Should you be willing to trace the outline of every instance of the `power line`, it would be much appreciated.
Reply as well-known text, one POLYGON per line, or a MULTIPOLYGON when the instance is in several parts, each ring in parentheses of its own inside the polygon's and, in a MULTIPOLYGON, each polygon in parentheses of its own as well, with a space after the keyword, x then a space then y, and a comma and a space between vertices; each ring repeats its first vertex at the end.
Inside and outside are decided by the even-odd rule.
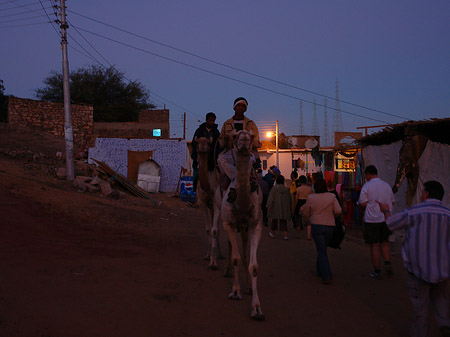
MULTIPOLYGON (((46 10, 46 9, 42 3, 42 2, 43 1, 39 0, 39 2, 47 17, 50 22, 52 21, 49 16, 46 10)), ((54 7, 49 7, 52 8, 54 7)))
POLYGON ((173 102, 172 102, 166 98, 158 94, 152 90, 150 90, 150 94, 152 93, 157 96, 170 103, 175 106, 179 108, 183 111, 188 112, 193 115, 197 117, 202 118, 199 114, 193 112, 173 102))
MULTIPOLYGON (((20 12, 21 13, 16 13, 0 16, 0 18, 16 16, 24 14, 36 12, 41 11, 41 8, 37 9, 31 10, 20 12)), ((45 9, 49 9, 52 7, 46 7, 48 8, 44 8, 45 11, 45 9)), ((43 14, 42 16, 44 16, 43 14)))
POLYGON ((22 8, 35 5, 39 5, 39 1, 38 3, 37 1, 32 3, 21 5, 22 4, 17 4, 17 6, 1 9, 0 8, 0 12, 22 8))
MULTIPOLYGON (((30 6, 34 4, 39 4, 39 2, 38 1, 34 1, 30 3, 26 4, 21 4, 17 3, 17 0, 12 0, 10 1, 4 1, 0 2, 0 6, 9 4, 10 3, 14 3, 16 6, 13 8, 28 6, 30 6)), ((50 1, 52 0, 48 0, 46 1, 50 1)))
MULTIPOLYGON (((293 85, 280 81, 261 75, 225 64, 178 48, 169 45, 143 36, 126 30, 106 23, 99 20, 94 19, 84 15, 73 11, 69 11, 72 13, 98 23, 123 32, 145 40, 179 52, 195 57, 208 62, 212 63, 237 71, 253 76, 269 81, 289 87, 322 97, 333 100, 338 99, 319 93, 297 86, 293 85)), ((408 118, 379 110, 368 107, 358 104, 343 100, 340 100, 340 102, 360 108, 380 113, 394 117, 407 120, 408 118)))
MULTIPOLYGON (((305 102, 312 104, 314 104, 313 102, 294 96, 270 89, 254 84, 225 75, 209 70, 202 68, 183 62, 164 56, 154 53, 132 45, 98 34, 85 29, 78 27, 79 30, 83 31, 102 38, 125 46, 169 61, 192 68, 198 70, 221 77, 227 79, 243 84, 257 88, 286 97, 305 102)), ((364 116, 354 113, 348 111, 340 110, 341 112, 362 118, 374 121, 383 123, 388 124, 388 122, 364 116)), ((324 106, 321 104, 317 104, 317 106, 324 106)), ((330 108, 334 110, 334 108, 330 108)))
MULTIPOLYGON (((97 54, 101 56, 103 59, 110 67, 115 68, 95 47, 91 44, 77 28, 77 27, 73 25, 69 20, 68 22, 83 39, 91 48, 95 50, 97 54)), ((105 68, 105 66, 99 61, 88 51, 75 39, 69 34, 70 37, 88 54, 88 58, 95 61, 96 62, 100 65, 105 68)), ((154 92, 152 93, 162 98, 166 101, 179 108, 194 115, 196 115, 196 114, 190 111, 163 97, 154 92)), ((127 80, 131 82, 131 80, 126 77, 125 77, 127 80)), ((84 54, 77 50, 80 53, 85 56, 84 54)), ((163 104, 165 104, 164 100, 163 102, 162 100, 163 104)))
POLYGON ((69 49, 70 48, 82 55, 85 56, 85 57, 90 59, 95 62, 99 62, 97 60, 90 55, 88 55, 86 54, 74 47, 69 45, 69 49))
POLYGON ((11 0, 7 1, 4 1, 0 2, 0 5, 6 5, 6 4, 15 2, 15 0, 11 0))
POLYGON ((105 66, 100 62, 87 50, 69 33, 66 34, 82 49, 89 55, 89 59, 90 58, 99 64, 103 66, 105 66))
MULTIPOLYGON (((105 62, 108 63, 111 68, 112 66, 112 65, 97 49, 81 34, 76 27, 72 25, 70 21, 67 20, 68 22, 75 30, 84 40, 96 53, 102 57, 105 62)), ((102 64, 97 60, 88 52, 77 42, 78 45, 90 55, 91 55, 93 59, 95 59, 97 63, 102 64)), ((73 40, 73 37, 69 35, 73 40)))
MULTIPOLYGON (((75 50, 86 57, 87 57, 96 62, 101 66, 105 68, 104 64, 103 64, 99 61, 88 51, 73 37, 69 34, 68 34, 75 43, 87 53, 87 55, 84 54, 80 51, 72 47, 75 50)), ((75 30, 91 48, 95 50, 103 59, 106 63, 108 63, 110 67, 115 68, 95 47, 91 44, 77 28, 76 26, 72 25, 70 21, 68 21, 69 23, 75 30)), ((158 96, 162 98, 167 102, 169 102, 173 105, 181 109, 194 115, 196 115, 196 114, 190 111, 163 97, 159 95, 153 91, 153 94, 158 96)), ((131 80, 124 76, 127 80, 131 82, 131 80)), ((164 100, 159 102, 161 102, 165 104, 164 100)))
POLYGON ((22 24, 14 25, 4 26, 0 26, 0 28, 11 28, 20 27, 36 25, 44 24, 48 24, 48 22, 40 22, 36 23, 22 24))
POLYGON ((33 16, 24 18, 19 18, 8 20, 0 20, 0 23, 4 23, 15 22, 28 20, 35 19, 40 18, 38 19, 45 17, 44 15, 37 15, 33 16))

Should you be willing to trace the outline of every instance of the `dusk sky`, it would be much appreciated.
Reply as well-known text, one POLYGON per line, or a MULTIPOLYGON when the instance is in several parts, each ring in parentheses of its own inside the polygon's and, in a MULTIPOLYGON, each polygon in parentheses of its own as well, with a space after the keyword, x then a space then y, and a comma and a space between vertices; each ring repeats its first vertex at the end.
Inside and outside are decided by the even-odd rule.
MULTIPOLYGON (((141 82, 150 93, 151 101, 161 108, 165 105, 170 111, 173 137, 182 137, 182 112, 188 114, 186 135, 189 140, 208 111, 216 112, 218 127, 233 114, 232 106, 235 97, 244 96, 249 102, 247 116, 255 121, 262 131, 273 127, 279 119, 280 131, 288 135, 300 134, 300 100, 303 107, 303 134, 312 134, 314 116, 313 101, 317 100, 317 127, 324 140, 324 101, 327 96, 328 135, 335 129, 336 85, 338 80, 343 131, 357 132, 356 127, 397 123, 409 120, 450 117, 450 0, 422 0, 374 1, 365 0, 271 1, 200 0, 104 1, 66 1, 69 26, 69 65, 71 70, 92 64, 113 65, 129 79, 141 82)), ((51 0, 0 0, 0 78, 4 83, 6 94, 24 98, 36 98, 34 92, 52 70, 61 71, 61 56, 59 26, 48 22, 55 19, 51 0)))

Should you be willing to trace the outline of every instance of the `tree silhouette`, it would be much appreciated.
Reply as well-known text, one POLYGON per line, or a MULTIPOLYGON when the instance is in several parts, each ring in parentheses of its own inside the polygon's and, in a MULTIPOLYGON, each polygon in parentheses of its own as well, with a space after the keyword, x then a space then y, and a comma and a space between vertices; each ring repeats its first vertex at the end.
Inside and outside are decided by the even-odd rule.
MULTIPOLYGON (((139 112, 145 109, 153 108, 156 106, 149 102, 149 94, 142 84, 136 81, 130 81, 126 80, 124 73, 120 72, 113 67, 105 68, 93 65, 84 68, 80 68, 70 73, 70 89, 71 103, 76 104, 86 104, 94 106, 94 122, 120 122, 137 121, 139 112)), ((64 102, 63 89, 63 75, 53 70, 50 75, 43 80, 45 86, 36 90, 36 97, 44 101, 59 102, 64 102)))

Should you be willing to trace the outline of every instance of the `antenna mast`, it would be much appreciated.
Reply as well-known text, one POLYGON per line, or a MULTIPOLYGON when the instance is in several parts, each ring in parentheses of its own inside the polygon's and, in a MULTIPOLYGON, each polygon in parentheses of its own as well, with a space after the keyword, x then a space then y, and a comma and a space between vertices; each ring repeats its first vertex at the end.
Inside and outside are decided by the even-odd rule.
POLYGON ((342 124, 342 120, 340 104, 339 95, 339 87, 338 80, 336 80, 336 106, 334 124, 334 131, 337 132, 341 132, 343 128, 342 124))
POLYGON ((324 131, 323 129, 324 137, 324 146, 330 146, 330 141, 328 124, 327 111, 327 101, 325 97, 324 102, 324 131))
POLYGON ((302 101, 299 101, 300 105, 300 125, 299 129, 300 133, 298 134, 303 135, 304 135, 304 129, 303 120, 303 116, 302 101))
POLYGON ((314 111, 313 120, 312 135, 315 136, 319 136, 319 130, 317 120, 317 114, 316 103, 316 99, 314 96, 314 111))

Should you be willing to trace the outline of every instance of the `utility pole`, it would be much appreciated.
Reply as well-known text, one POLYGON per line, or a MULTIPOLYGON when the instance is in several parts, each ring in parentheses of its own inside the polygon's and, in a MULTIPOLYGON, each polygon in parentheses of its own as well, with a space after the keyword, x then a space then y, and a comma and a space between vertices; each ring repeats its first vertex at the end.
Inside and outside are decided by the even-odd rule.
POLYGON ((186 138, 186 112, 184 112, 183 117, 183 140, 187 139, 186 138))
POLYGON ((278 120, 276 120, 276 165, 279 170, 279 127, 278 120))
POLYGON ((66 22, 65 5, 65 0, 60 0, 61 18, 61 42, 63 61, 62 65, 63 71, 63 82, 64 104, 64 115, 65 119, 64 121, 65 139, 66 161, 66 174, 67 180, 74 181, 74 153, 73 132, 71 114, 70 94, 69 75, 69 67, 67 51, 67 35, 66 30, 68 26, 66 22))

